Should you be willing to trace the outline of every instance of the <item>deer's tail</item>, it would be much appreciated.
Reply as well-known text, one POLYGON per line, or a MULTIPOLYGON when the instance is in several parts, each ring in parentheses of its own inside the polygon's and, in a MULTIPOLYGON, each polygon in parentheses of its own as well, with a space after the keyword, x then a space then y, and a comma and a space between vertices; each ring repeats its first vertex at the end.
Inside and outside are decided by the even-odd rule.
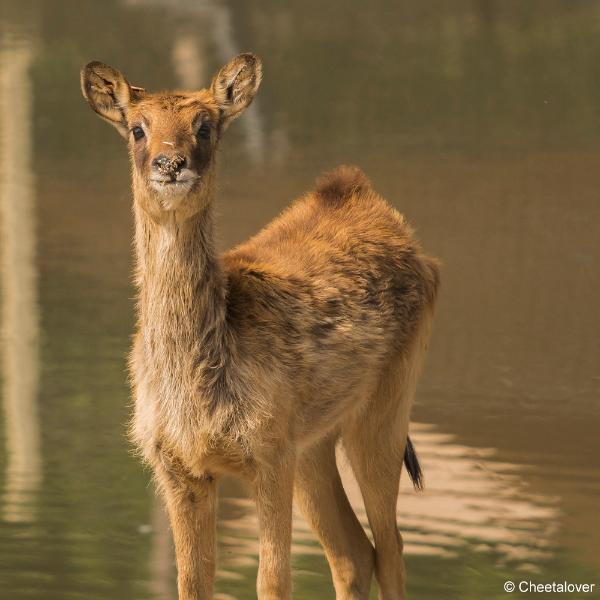
POLYGON ((404 456, 404 463, 409 475, 415 489, 419 491, 423 491, 423 474, 417 455, 410 437, 407 437, 407 441, 404 456))

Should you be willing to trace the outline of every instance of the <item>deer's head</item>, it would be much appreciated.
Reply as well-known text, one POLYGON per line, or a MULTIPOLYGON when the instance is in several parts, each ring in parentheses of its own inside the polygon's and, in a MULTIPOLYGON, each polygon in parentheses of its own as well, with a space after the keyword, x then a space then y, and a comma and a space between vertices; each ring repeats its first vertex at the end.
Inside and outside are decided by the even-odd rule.
POLYGON ((236 57, 218 71, 208 88, 192 92, 171 92, 149 93, 142 88, 131 85, 119 71, 100 62, 90 62, 81 70, 81 83, 83 94, 94 111, 114 126, 128 142, 131 159, 136 202, 158 222, 175 213, 177 220, 186 219, 203 210, 209 200, 213 183, 216 147, 223 131, 251 102, 260 84, 262 72, 260 59, 247 52, 236 57))

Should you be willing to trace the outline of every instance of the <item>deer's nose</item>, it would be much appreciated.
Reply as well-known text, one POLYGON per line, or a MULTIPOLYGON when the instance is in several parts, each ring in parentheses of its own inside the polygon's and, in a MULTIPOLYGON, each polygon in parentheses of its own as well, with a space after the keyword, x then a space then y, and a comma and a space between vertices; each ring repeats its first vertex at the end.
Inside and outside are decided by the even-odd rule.
POLYGON ((152 167, 162 175, 175 176, 186 166, 187 161, 185 157, 180 155, 168 156, 161 154, 153 158, 152 167))

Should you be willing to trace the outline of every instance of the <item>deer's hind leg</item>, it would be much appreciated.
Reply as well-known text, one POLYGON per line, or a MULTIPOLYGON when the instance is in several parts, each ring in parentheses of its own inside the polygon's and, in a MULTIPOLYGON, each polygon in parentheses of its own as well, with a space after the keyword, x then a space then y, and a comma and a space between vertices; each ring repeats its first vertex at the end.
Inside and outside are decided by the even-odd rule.
POLYGON ((403 541, 396 524, 396 511, 400 477, 408 435, 409 415, 430 332, 431 322, 431 311, 424 313, 411 341, 391 360, 383 371, 375 391, 363 411, 350 417, 342 426, 342 441, 348 458, 360 487, 375 545, 375 574, 380 587, 379 596, 381 600, 405 600, 405 569, 403 557, 403 541))
POLYGON ((304 451, 298 461, 295 482, 295 498, 306 519, 319 538, 331 569, 337 600, 366 600, 369 596, 374 560, 374 550, 347 499, 336 464, 335 451, 336 437, 330 437, 317 443, 304 451))
POLYGON ((414 379, 402 363, 397 362, 389 368, 380 381, 376 392, 364 412, 347 420, 342 430, 343 445, 361 490, 375 546, 375 573, 380 589, 379 596, 381 600, 405 600, 405 569, 403 557, 403 541, 396 524, 396 510, 400 477, 408 431, 408 416, 414 388, 414 379))
POLYGON ((403 542, 396 523, 396 507, 406 434, 401 438, 400 428, 384 422, 360 422, 356 421, 347 427, 344 433, 344 445, 346 453, 361 490, 375 546, 375 574, 379 584, 381 600, 403 600, 405 596, 405 570, 403 558, 403 542))

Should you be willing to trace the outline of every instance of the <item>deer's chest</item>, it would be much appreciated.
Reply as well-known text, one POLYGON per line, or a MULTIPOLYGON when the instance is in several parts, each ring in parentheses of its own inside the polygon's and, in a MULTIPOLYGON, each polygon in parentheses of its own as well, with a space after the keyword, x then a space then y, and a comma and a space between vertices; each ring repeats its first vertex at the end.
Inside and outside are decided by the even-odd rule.
POLYGON ((218 412, 212 415, 206 414, 205 405, 197 390, 178 379, 171 380, 168 372, 159 370, 154 362, 148 360, 135 341, 130 366, 135 404, 132 426, 132 438, 146 460, 152 464, 167 457, 181 464, 191 473, 198 476, 208 473, 218 474, 223 473, 239 474, 250 469, 252 462, 248 455, 247 449, 225 415, 218 412))

